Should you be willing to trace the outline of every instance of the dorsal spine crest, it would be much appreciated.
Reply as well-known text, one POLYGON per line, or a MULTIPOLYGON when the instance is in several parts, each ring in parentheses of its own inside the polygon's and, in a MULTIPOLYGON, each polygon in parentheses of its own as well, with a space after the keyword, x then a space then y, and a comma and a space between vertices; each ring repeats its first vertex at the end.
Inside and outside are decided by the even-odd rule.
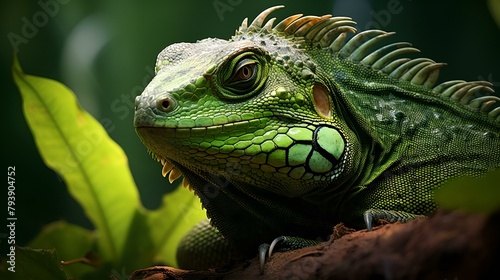
POLYGON ((495 123, 500 123, 500 97, 493 95, 492 83, 484 81, 449 81, 436 85, 440 69, 447 64, 439 63, 427 58, 400 58, 402 54, 412 53, 420 51, 406 42, 399 42, 386 45, 378 48, 373 47, 378 43, 395 33, 378 30, 367 30, 356 34, 355 22, 348 17, 334 17, 330 15, 318 16, 305 16, 298 14, 289 16, 274 26, 275 18, 265 19, 274 11, 285 7, 281 5, 268 8, 262 12, 248 26, 248 19, 244 20, 233 38, 246 34, 273 34, 291 42, 294 48, 301 49, 315 47, 329 50, 340 59, 348 60, 355 64, 360 64, 377 72, 385 74, 389 78, 395 79, 419 86, 444 99, 448 99, 452 102, 457 102, 472 110, 487 114, 495 123), (354 33, 353 37, 347 40, 347 33, 354 33))

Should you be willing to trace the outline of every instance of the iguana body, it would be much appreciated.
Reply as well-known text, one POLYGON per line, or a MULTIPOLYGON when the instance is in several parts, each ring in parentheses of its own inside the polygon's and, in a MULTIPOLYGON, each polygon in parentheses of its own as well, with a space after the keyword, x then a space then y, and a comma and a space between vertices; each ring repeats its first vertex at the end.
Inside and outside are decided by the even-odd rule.
MULTIPOLYGON (((443 64, 420 58, 414 59, 401 58, 402 54, 418 51, 406 43, 385 44, 384 39, 392 34, 377 30, 364 31, 347 40, 346 33, 355 32, 350 18, 325 16, 321 17, 294 15, 275 25, 273 19, 265 22, 267 15, 279 7, 273 7, 263 12, 248 26, 246 19, 231 40, 207 39, 191 44, 186 43, 170 45, 158 55, 155 77, 136 101, 135 125, 138 134, 155 158, 162 162, 164 176, 168 174, 172 181, 184 175, 183 184, 192 188, 199 197, 213 226, 218 229, 228 244, 243 255, 254 254, 258 245, 283 235, 313 239, 328 235, 335 223, 342 222, 355 227, 364 227, 364 217, 406 220, 434 211, 433 191, 449 179, 464 175, 478 176, 500 166, 500 99, 492 94, 489 82, 450 81, 435 85, 439 69, 443 64)), ((221 240, 214 229, 207 226, 198 237, 191 236, 186 246, 199 248, 210 241, 221 240), (216 235, 202 239, 207 232, 216 235)))

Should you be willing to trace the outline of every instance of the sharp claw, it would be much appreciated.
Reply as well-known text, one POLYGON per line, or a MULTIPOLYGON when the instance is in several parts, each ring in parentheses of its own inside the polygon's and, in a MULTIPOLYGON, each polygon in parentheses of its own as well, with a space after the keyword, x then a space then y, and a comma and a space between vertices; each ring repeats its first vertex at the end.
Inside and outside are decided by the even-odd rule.
POLYGON ((273 252, 273 251, 277 244, 285 240, 286 236, 281 236, 276 238, 272 241, 271 245, 264 243, 259 246, 259 251, 260 271, 262 276, 264 273, 264 268, 266 260, 266 257, 270 258, 273 252))
POLYGON ((284 239, 285 241, 285 237, 284 236, 280 236, 280 237, 275 238, 272 242, 269 248, 268 254, 268 258, 270 258, 274 249, 274 248, 278 243, 283 241, 284 239))
POLYGON ((259 245, 259 254, 260 268, 260 272, 262 276, 264 272, 264 268, 266 259, 266 253, 267 253, 270 246, 266 243, 259 245))
POLYGON ((372 214, 368 211, 366 211, 363 215, 364 220, 367 230, 368 231, 372 231, 372 224, 373 218, 372 214))

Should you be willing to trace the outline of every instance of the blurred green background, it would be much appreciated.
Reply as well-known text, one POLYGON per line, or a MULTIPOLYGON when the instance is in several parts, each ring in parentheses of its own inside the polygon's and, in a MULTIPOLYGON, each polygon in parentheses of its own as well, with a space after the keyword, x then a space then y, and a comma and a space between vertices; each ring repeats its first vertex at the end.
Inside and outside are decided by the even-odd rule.
MULTIPOLYGON (((1 122, 2 152, 1 159, 5 174, 8 166, 16 166, 16 242, 21 246, 33 238, 44 224, 62 219, 91 228, 79 205, 70 197, 59 177, 42 162, 22 113, 21 97, 12 80, 11 68, 13 51, 17 51, 25 73, 57 79, 75 91, 82 106, 104 125, 111 137, 120 144, 128 156, 131 169, 137 183, 143 204, 150 209, 159 205, 162 196, 172 188, 161 174, 161 166, 150 158, 135 132, 132 124, 134 99, 152 78, 156 56, 165 46, 177 42, 191 42, 207 37, 230 38, 245 16, 252 19, 265 8, 283 3, 287 7, 272 15, 279 19, 298 13, 318 15, 328 14, 349 16, 358 22, 358 29, 375 28, 398 32, 391 40, 409 41, 422 51, 422 55, 449 64, 441 73, 441 81, 452 79, 477 80, 488 80, 494 84, 496 91, 500 93, 500 30, 494 15, 500 14, 498 1, 422 1, 400 0, 369 1, 365 0, 309 1, 260 1, 238 0, 183 1, 151 0, 142 1, 118 0, 99 1, 95 0, 19 0, 2 2, 0 11, 1 31, 1 74, 2 97, 1 122)), ((0 245, 5 246, 7 229, 3 226, 0 230, 0 245)), ((6 204, 7 186, 1 192, 2 206, 6 204)), ((7 216, 5 206, 0 217, 7 216)), ((118 184, 109 188, 121 188, 118 184)))

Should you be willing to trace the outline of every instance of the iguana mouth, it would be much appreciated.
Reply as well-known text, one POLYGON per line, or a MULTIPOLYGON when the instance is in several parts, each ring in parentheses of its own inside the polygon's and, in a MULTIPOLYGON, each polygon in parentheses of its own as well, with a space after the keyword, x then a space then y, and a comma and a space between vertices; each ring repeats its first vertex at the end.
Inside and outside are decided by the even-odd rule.
POLYGON ((174 167, 176 166, 170 162, 162 157, 157 155, 153 153, 153 157, 156 157, 156 160, 162 164, 162 168, 161 172, 162 176, 166 178, 168 174, 168 178, 170 184, 172 184, 173 183, 181 177, 183 177, 182 180, 181 185, 186 188, 192 191, 192 187, 187 179, 178 168, 174 167))
POLYGON ((149 129, 153 128, 169 130, 172 138, 187 138, 195 136, 216 135, 220 134, 222 132, 231 132, 236 130, 241 131, 247 131, 253 129, 257 129, 264 124, 269 121, 270 118, 263 117, 261 118, 255 118, 247 120, 232 121, 224 123, 216 124, 205 126, 197 126, 193 124, 193 126, 187 126, 177 125, 167 126, 143 123, 140 123, 136 117, 135 128, 144 128, 149 129))

